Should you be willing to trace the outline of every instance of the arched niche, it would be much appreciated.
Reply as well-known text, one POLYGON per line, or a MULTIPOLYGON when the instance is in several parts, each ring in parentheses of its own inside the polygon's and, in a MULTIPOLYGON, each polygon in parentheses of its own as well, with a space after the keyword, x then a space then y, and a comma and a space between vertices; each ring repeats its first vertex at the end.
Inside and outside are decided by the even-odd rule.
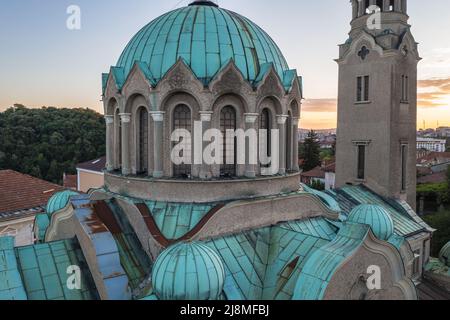
MULTIPOLYGON (((190 121, 191 137, 193 138, 193 130, 195 126, 195 121, 200 121, 200 113, 201 107, 196 97, 189 93, 182 91, 172 93, 164 99, 161 105, 161 111, 165 112, 164 123, 164 151, 162 156, 164 157, 163 164, 164 162, 164 175, 172 177, 175 175, 174 165, 171 159, 171 155, 172 149, 175 144, 177 144, 170 140, 175 128, 175 124, 174 113, 178 107, 185 106, 190 110, 190 121)), ((191 156, 191 162, 190 177, 198 177, 200 168, 194 164, 194 155, 192 151, 191 156)), ((195 146, 195 141, 191 138, 191 150, 194 150, 195 146)), ((185 127, 189 129, 189 126, 185 127)))

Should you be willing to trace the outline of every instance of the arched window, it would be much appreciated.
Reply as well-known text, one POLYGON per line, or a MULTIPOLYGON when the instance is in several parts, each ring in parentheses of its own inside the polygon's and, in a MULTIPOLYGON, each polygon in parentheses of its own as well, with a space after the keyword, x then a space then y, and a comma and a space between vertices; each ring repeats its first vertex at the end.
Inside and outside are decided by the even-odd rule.
MULTIPOLYGON (((260 116, 260 130, 266 130, 266 132, 264 136, 260 135, 264 139, 259 146, 263 148, 263 152, 265 151, 268 158, 272 157, 271 156, 272 151, 271 140, 271 131, 272 127, 271 114, 268 108, 262 110, 262 112, 260 116)), ((266 164, 262 164, 262 167, 270 167, 270 163, 266 164)))
POLYGON ((115 165, 115 169, 121 169, 122 165, 122 131, 121 133, 122 124, 119 109, 116 109, 115 116, 114 124, 115 124, 114 136, 115 160, 114 159, 115 165))
POLYGON ((148 112, 146 108, 140 107, 138 113, 138 138, 139 158, 138 156, 139 162, 139 173, 147 173, 148 171, 149 138, 148 121, 148 112))
POLYGON ((293 142, 292 135, 292 114, 289 110, 286 125, 286 169, 287 171, 292 170, 292 140, 293 142))
POLYGON ((227 138, 226 134, 227 130, 231 130, 235 131, 237 126, 236 116, 236 112, 234 108, 230 106, 226 106, 221 110, 220 119, 220 125, 221 131, 223 138, 223 159, 220 171, 221 176, 236 176, 236 141, 235 137, 231 138, 227 138))
MULTIPOLYGON (((179 105, 174 109, 173 118, 173 130, 182 129, 186 130, 192 133, 191 111, 189 107, 185 105, 179 105)), ((191 163, 183 163, 178 165, 174 164, 173 169, 173 173, 174 177, 186 178, 190 177, 191 173, 191 163)), ((187 141, 182 141, 183 150, 189 153, 190 158, 192 147, 191 140, 187 141)), ((184 156, 182 153, 180 156, 184 156)), ((177 142, 173 144, 178 144, 177 142)))

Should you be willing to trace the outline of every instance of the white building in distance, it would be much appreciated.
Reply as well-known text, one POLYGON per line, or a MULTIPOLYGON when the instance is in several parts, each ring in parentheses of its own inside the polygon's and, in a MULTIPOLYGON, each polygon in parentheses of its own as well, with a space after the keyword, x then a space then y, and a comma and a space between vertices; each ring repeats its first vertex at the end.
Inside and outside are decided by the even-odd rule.
POLYGON ((445 139, 441 139, 425 138, 418 137, 417 140, 417 149, 425 149, 429 151, 436 152, 445 152, 446 150, 446 141, 445 139))

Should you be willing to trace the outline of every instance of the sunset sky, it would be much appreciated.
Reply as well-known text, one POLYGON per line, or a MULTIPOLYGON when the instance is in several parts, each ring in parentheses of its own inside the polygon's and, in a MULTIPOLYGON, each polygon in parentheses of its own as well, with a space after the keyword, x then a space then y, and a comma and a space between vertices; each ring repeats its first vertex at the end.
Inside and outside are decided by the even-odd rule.
MULTIPOLYGON (((109 72, 109 67, 115 64, 127 43, 140 28, 158 16, 174 8, 186 5, 191 1, 167 0, 24 0, 15 1, 0 0, 0 112, 18 102, 30 107, 50 106, 67 107, 90 107, 102 113, 101 92, 101 72, 109 72), (82 14, 81 30, 71 31, 66 28, 67 7, 73 4, 80 6, 82 14)), ((305 100, 302 109, 301 128, 331 128, 336 126, 337 64, 332 60, 338 56, 338 45, 346 40, 350 28, 351 8, 348 0, 276 0, 222 0, 218 3, 223 7, 240 13, 254 21, 270 34, 283 52, 291 68, 295 68, 304 78, 305 100)), ((409 0, 408 6, 412 31, 419 45, 420 54, 423 58, 419 65, 419 109, 418 126, 436 127, 437 124, 450 126, 450 28, 450 19, 439 19, 440 15, 450 15, 450 0, 409 0)))

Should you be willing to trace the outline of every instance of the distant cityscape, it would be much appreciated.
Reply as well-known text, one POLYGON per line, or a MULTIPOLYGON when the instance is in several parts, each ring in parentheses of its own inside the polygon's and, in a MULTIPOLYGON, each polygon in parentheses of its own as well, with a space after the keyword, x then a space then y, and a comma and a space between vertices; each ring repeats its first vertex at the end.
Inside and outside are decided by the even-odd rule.
MULTIPOLYGON (((431 128, 427 129, 421 129, 417 131, 417 141, 418 157, 420 157, 424 151, 433 152, 445 152, 450 145, 450 127, 439 127, 435 129, 431 128)), ((314 130, 319 140, 322 149, 331 149, 336 138, 336 131, 335 127, 334 129, 328 129, 314 130)), ((306 129, 302 128, 298 130, 298 136, 299 142, 304 142, 304 141, 311 129, 306 129)))

